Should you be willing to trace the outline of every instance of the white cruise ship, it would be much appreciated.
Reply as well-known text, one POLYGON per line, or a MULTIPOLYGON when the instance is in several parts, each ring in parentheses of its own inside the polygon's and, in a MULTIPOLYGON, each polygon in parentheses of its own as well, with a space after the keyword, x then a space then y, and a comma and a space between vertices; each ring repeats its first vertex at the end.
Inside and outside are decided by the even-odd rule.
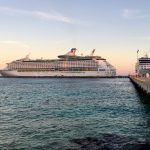
POLYGON ((94 56, 94 54, 95 50, 93 50, 90 56, 78 56, 75 54, 77 49, 76 48, 72 48, 67 54, 58 56, 58 59, 53 59, 47 60, 41 59, 33 60, 28 57, 30 56, 26 56, 25 58, 13 61, 7 64, 7 68, 1 72, 2 76, 9 77, 112 77, 116 75, 116 69, 105 59, 99 56, 94 56))
POLYGON ((136 68, 136 72, 138 76, 149 76, 150 74, 150 59, 147 54, 143 57, 141 57, 137 59, 136 68))

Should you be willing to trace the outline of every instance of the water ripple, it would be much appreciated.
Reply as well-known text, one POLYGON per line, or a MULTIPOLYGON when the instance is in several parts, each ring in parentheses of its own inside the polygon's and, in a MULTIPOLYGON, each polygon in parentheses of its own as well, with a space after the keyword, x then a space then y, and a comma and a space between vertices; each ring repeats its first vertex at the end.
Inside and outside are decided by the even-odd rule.
POLYGON ((71 141, 72 139, 90 137, 99 137, 105 133, 136 137, 146 138, 150 137, 150 106, 142 103, 143 98, 139 95, 129 79, 55 79, 15 79, 0 78, 0 149, 4 149, 8 150, 15 149, 49 149, 51 150, 65 147, 67 146, 72 147, 76 146, 71 141))

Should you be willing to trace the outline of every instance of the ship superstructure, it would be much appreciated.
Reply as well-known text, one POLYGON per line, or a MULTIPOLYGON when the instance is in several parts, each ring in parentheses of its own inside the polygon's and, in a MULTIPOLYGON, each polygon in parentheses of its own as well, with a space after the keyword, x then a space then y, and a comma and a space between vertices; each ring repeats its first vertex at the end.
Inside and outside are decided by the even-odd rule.
POLYGON ((99 56, 94 56, 95 48, 92 52, 91 55, 87 56, 77 56, 76 53, 77 48, 72 48, 67 54, 58 56, 58 59, 51 59, 47 60, 43 59, 39 59, 33 60, 29 58, 28 54, 25 58, 13 61, 7 64, 7 68, 0 73, 4 76, 11 77, 61 77, 101 77, 108 76, 108 77, 117 75, 116 74, 116 69, 108 62, 103 58, 99 56))
POLYGON ((147 54, 143 57, 141 57, 137 59, 136 67, 136 71, 137 75, 142 76, 148 76, 146 75, 150 74, 150 59, 147 54))

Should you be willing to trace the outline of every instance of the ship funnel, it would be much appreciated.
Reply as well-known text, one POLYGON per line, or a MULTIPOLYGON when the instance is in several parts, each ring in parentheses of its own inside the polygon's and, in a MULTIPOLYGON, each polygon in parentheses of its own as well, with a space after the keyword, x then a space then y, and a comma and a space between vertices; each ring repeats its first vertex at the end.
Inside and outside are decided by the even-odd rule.
POLYGON ((90 55, 91 56, 93 56, 95 52, 95 49, 93 49, 90 55))
POLYGON ((26 55, 24 59, 25 60, 27 61, 30 60, 29 56, 30 58, 30 53, 26 55))
POLYGON ((75 56, 75 54, 77 49, 76 48, 72 48, 66 55, 71 56, 75 56))

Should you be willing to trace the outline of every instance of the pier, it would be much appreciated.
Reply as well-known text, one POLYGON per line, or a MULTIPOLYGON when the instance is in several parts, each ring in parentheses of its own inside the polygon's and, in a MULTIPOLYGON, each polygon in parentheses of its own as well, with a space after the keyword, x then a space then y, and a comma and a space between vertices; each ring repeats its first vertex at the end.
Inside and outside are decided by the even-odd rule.
POLYGON ((130 80, 144 93, 149 96, 150 96, 150 78, 143 77, 129 76, 130 80))

